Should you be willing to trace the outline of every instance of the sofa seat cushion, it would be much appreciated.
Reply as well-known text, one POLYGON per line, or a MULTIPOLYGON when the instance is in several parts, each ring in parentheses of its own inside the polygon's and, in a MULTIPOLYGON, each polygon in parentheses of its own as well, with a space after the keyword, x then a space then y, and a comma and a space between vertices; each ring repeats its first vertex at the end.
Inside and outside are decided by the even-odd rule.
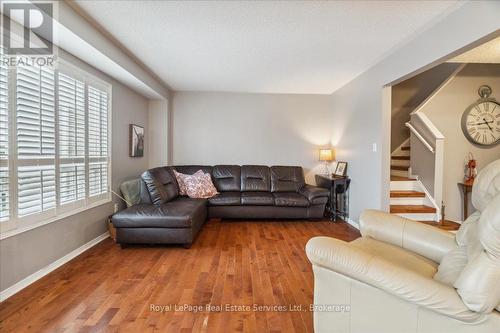
POLYGON ((244 205, 250 205, 269 206, 273 206, 274 204, 274 199, 273 195, 269 192, 242 192, 241 195, 241 204, 244 205))
POLYGON ((206 199, 178 198, 160 205, 142 204, 135 205, 119 212, 113 215, 112 219, 113 223, 116 228, 190 228, 193 222, 206 214, 206 199))
POLYGON ((309 202, 307 198, 302 195, 298 193, 292 192, 281 192, 277 193, 273 193, 275 205, 277 206, 292 207, 307 207, 309 206, 309 202))
POLYGON ((367 237, 361 237, 349 243, 350 245, 370 254, 390 262, 397 266, 402 267, 415 273, 430 278, 432 278, 437 271, 438 264, 433 261, 406 249, 371 238, 367 237))
POLYGON ((241 196, 240 192, 222 192, 208 199, 208 201, 209 205, 214 206, 225 206, 240 205, 241 203, 241 196))

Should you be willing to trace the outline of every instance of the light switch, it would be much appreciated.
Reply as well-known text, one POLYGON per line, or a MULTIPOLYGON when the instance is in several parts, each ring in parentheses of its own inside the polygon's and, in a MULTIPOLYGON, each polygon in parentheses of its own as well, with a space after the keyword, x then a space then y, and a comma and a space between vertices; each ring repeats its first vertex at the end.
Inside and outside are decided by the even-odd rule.
POLYGON ((377 145, 378 144, 374 143, 372 145, 372 150, 373 152, 377 152, 377 145))

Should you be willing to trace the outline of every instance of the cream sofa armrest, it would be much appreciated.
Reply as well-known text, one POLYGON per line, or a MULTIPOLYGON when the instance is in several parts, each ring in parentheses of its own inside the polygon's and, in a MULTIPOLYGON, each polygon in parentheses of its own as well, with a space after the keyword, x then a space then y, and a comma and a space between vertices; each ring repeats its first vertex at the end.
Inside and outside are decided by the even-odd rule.
POLYGON ((360 217, 360 229, 362 236, 369 237, 385 242, 410 250, 436 262, 440 263, 444 255, 446 254, 457 246, 454 234, 422 223, 391 214, 376 210, 365 210, 360 217))
POLYGON ((408 302, 412 303, 438 313, 466 322, 475 322, 481 319, 484 315, 469 310, 462 301, 454 288, 412 271, 396 265, 390 262, 336 239, 327 237, 314 237, 306 244, 306 254, 313 265, 320 266, 385 291, 408 302))

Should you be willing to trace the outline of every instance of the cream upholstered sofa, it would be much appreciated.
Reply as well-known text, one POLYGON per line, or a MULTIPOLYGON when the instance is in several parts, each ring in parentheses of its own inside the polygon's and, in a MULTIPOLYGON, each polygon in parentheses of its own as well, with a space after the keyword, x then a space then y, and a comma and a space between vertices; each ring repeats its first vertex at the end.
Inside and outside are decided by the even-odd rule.
POLYGON ((361 238, 348 242, 326 237, 317 237, 310 240, 306 246, 307 255, 313 266, 314 276, 314 327, 316 332, 361 332, 365 333, 388 332, 453 332, 500 332, 500 216, 500 159, 483 168, 473 186, 472 201, 477 211, 463 223, 456 235, 427 225, 375 210, 366 210, 360 218, 361 238))

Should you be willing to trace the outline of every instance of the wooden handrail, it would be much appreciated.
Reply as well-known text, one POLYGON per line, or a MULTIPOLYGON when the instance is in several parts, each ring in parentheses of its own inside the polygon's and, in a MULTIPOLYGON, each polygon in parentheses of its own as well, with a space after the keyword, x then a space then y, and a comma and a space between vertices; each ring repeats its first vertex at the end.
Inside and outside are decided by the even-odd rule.
POLYGON ((405 125, 407 127, 411 130, 419 140, 423 143, 426 148, 434 154, 434 149, 425 139, 409 122, 406 122, 405 125))

